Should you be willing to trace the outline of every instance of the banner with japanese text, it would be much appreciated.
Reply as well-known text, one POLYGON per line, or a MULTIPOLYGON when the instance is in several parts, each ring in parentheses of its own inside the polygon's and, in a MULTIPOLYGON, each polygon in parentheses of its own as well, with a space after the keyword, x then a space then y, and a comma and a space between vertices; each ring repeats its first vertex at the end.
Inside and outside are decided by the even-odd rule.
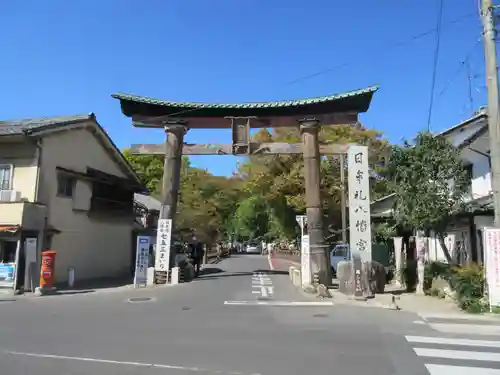
POLYGON ((486 281, 488 286, 488 292, 490 307, 496 306, 500 306, 500 229, 496 228, 484 228, 483 233, 483 238, 485 261, 486 265, 485 272, 486 281))
POLYGON ((155 271, 168 272, 169 270, 171 241, 172 221, 171 219, 158 219, 157 238, 156 248, 155 263, 155 271))

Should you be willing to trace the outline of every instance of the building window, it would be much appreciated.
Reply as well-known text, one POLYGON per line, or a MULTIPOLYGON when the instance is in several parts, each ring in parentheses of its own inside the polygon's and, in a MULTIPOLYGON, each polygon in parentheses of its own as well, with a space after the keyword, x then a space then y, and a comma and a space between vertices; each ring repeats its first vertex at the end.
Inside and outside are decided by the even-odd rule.
POLYGON ((0 190, 11 190, 12 170, 12 166, 10 165, 0 165, 0 190))
POLYGON ((76 184, 76 178, 73 176, 68 175, 63 173, 58 173, 57 180, 58 178, 57 184, 58 182, 57 191, 57 195, 61 197, 65 197, 72 198, 74 193, 74 191, 76 184))

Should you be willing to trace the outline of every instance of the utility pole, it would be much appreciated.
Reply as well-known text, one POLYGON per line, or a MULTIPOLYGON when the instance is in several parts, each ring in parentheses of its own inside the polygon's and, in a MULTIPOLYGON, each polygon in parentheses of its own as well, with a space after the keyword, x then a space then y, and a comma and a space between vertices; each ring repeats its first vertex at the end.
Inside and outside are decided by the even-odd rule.
POLYGON ((498 71, 497 65, 496 42, 496 33, 494 21, 494 6, 492 0, 482 0, 481 7, 481 17, 484 28, 484 43, 486 67, 486 79, 488 94, 488 124, 490 143, 490 152, 492 176, 491 178, 494 204, 494 225, 500 228, 500 131, 499 98, 498 71))

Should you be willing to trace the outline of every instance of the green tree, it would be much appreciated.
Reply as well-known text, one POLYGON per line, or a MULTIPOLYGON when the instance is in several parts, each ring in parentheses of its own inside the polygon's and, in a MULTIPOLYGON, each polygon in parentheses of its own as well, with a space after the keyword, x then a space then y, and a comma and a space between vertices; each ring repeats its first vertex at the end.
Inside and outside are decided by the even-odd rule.
POLYGON ((163 172, 164 157, 161 155, 136 155, 131 153, 129 149, 124 149, 123 154, 141 180, 152 193, 159 193, 161 189, 161 184, 163 172))
POLYGON ((255 196, 251 196, 242 200, 239 204, 232 220, 231 226, 233 234, 238 238, 244 240, 250 240, 264 237, 268 231, 269 217, 265 201, 263 201, 261 197, 255 196))
POLYGON ((460 156, 460 150, 447 141, 444 137, 436 137, 426 132, 420 132, 413 143, 405 141, 403 146, 393 146, 388 171, 389 180, 396 194, 395 213, 395 218, 398 225, 425 231, 434 230, 442 247, 446 258, 450 264, 452 259, 444 241, 446 230, 454 215, 464 208, 464 197, 469 188, 469 181, 460 156))

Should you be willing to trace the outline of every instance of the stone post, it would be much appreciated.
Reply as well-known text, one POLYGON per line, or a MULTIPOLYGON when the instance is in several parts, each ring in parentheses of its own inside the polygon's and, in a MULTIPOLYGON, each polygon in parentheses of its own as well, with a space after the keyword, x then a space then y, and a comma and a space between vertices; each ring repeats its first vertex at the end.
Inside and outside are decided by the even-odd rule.
POLYGON ((427 238, 424 237, 424 233, 418 230, 416 238, 416 248, 417 270, 417 279, 416 294, 424 295, 424 277, 426 254, 426 247, 427 238))
POLYGON ((402 271, 403 259, 403 238, 401 237, 394 237, 393 240, 394 245, 395 261, 395 271, 394 278, 398 287, 402 287, 403 285, 402 271))
POLYGON ((304 162, 305 193, 306 203, 307 225, 310 244, 311 269, 312 275, 318 274, 320 283, 329 286, 332 282, 331 272, 328 259, 329 259, 328 248, 325 244, 324 240, 323 225, 323 217, 321 201, 320 176, 320 157, 318 135, 319 125, 319 121, 315 118, 299 120, 302 142, 304 162))
POLYGON ((178 198, 178 194, 180 183, 180 177, 182 158, 182 151, 184 138, 187 128, 184 123, 174 122, 176 123, 165 123, 165 131, 167 138, 165 144, 165 156, 163 176, 162 187, 162 205, 160 215, 160 219, 174 219, 176 211, 178 198))

